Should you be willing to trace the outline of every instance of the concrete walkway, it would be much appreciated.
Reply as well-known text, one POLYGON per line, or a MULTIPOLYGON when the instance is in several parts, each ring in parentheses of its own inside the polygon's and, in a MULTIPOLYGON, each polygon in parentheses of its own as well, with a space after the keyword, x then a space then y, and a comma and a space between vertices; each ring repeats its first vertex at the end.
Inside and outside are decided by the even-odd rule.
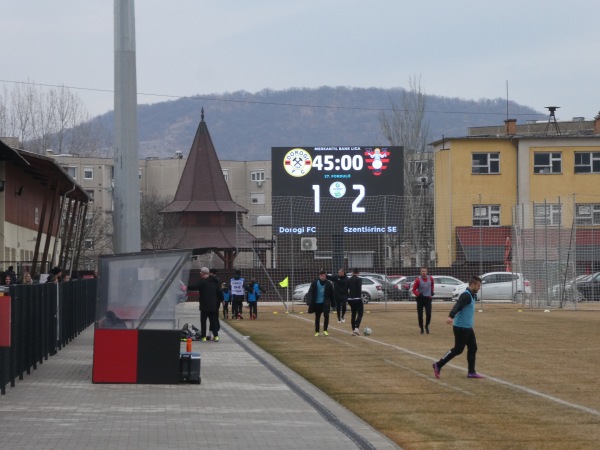
MULTIPOLYGON (((302 378, 223 323, 220 343, 194 342, 194 350, 202 353, 202 384, 158 385, 92 384, 93 327, 89 328, 72 342, 7 391, 6 395, 0 397, 0 449, 190 449, 286 449, 397 449, 396 445, 302 378)), ((189 321, 198 324, 197 304, 185 304, 179 313, 180 324, 189 321)))

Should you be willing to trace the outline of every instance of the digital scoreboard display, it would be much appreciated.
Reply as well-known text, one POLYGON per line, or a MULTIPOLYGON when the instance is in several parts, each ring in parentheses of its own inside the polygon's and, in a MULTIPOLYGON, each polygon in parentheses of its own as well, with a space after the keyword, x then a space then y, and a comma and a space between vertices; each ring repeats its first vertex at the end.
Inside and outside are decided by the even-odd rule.
POLYGON ((319 147, 272 147, 272 162, 273 230, 276 235, 294 234, 308 236, 324 233, 349 235, 396 233, 400 230, 401 212, 401 198, 403 194, 404 155, 402 147, 390 146, 323 146, 319 147))

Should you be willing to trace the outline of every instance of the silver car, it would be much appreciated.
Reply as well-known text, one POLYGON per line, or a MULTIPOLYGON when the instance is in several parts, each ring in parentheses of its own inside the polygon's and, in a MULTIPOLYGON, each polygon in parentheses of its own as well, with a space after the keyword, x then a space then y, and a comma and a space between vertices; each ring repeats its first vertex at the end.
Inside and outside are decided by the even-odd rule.
POLYGON ((381 284, 377 279, 372 278, 368 276, 359 276, 362 280, 362 293, 363 303, 367 304, 370 301, 380 301, 385 299, 385 294, 381 284))
MULTIPOLYGON (((445 275, 441 276, 434 275, 432 277, 434 281, 434 299, 438 299, 451 300, 453 296, 454 291, 457 287, 465 284, 464 282, 454 277, 445 275)), ((410 294, 411 298, 415 297, 412 291, 414 280, 410 287, 410 294)))
POLYGON ((308 297, 308 293, 310 286, 311 283, 302 283, 304 284, 297 285, 294 289, 293 295, 292 296, 292 300, 295 301, 300 301, 306 303, 307 305, 309 300, 308 297))
MULTIPOLYGON (((532 293, 531 285, 529 281, 525 279, 523 274, 507 272, 491 272, 481 276, 482 282, 481 289, 477 295, 479 300, 500 300, 520 302, 532 293)), ((467 288, 469 284, 465 283, 456 287, 451 298, 456 302, 459 297, 467 288)))
MULTIPOLYGON (((372 300, 375 301, 382 301, 385 297, 383 289, 380 283, 376 280, 369 277, 365 277, 361 276, 362 281, 362 297, 365 304, 372 300)), ((311 283, 303 283, 295 287, 292 297, 292 301, 300 301, 309 304, 309 298, 308 294, 311 283)))

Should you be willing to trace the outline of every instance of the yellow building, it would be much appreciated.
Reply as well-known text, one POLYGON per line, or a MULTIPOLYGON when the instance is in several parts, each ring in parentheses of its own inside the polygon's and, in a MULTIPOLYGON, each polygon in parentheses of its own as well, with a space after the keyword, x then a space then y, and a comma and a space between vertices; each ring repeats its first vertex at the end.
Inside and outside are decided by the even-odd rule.
POLYGON ((561 133, 559 128, 550 134, 537 128, 528 132, 525 126, 517 126, 515 120, 507 120, 503 131, 493 135, 471 134, 465 137, 447 138, 433 143, 434 156, 435 247, 438 267, 472 263, 484 263, 499 270, 504 266, 508 267, 515 256, 515 230, 518 230, 522 255, 536 253, 536 246, 543 229, 547 254, 530 257, 537 260, 548 259, 547 244, 552 240, 559 243, 568 237, 572 228, 576 230, 571 239, 572 246, 576 245, 580 264, 586 257, 593 268, 600 265, 600 115, 583 130, 579 124, 576 130, 561 133))

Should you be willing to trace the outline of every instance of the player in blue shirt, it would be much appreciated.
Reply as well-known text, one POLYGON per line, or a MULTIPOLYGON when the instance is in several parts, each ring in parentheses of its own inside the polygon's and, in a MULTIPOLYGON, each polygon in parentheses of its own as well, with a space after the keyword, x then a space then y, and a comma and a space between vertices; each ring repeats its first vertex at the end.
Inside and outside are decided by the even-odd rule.
POLYGON ((231 294, 229 289, 226 283, 222 283, 223 301, 223 316, 224 320, 228 320, 229 318, 229 305, 231 297, 231 294))
POLYGON ((468 378, 486 378, 482 375, 477 373, 475 369, 475 365, 477 346, 475 334, 473 329, 475 305, 477 294, 481 286, 481 278, 477 276, 472 276, 469 282, 468 288, 463 292, 449 314, 447 323, 453 325, 453 330, 455 338, 455 343, 453 348, 447 352, 447 354, 437 362, 433 363, 433 369, 436 378, 440 379, 440 372, 445 364, 464 351, 465 345, 467 348, 468 378))

